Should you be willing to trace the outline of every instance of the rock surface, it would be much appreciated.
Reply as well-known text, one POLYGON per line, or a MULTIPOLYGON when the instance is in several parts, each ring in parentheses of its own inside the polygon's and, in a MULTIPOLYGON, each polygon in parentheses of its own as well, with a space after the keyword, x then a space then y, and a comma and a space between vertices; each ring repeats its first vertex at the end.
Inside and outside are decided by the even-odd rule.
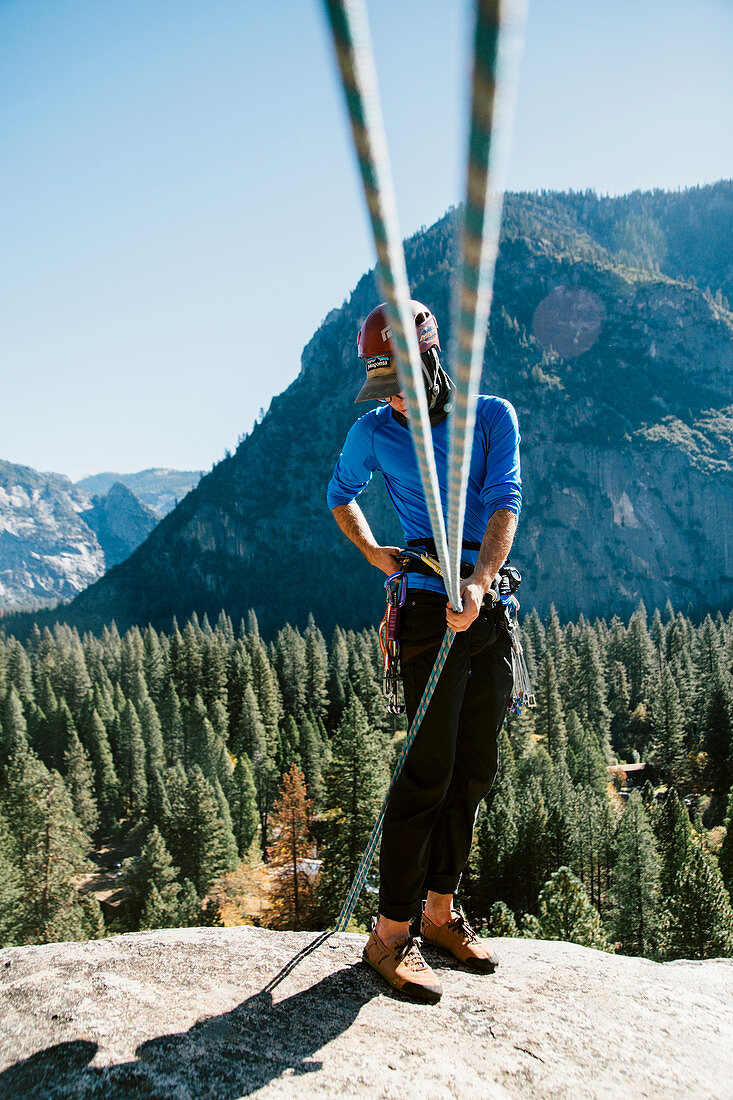
POLYGON ((0 461, 0 609, 47 604, 73 597, 137 548, 157 525, 157 516, 122 484, 114 484, 104 496, 93 496, 60 474, 39 472, 29 467, 0 461))
POLYGON ((0 460, 0 609, 42 606, 72 598, 130 555, 145 540, 160 519, 199 481, 200 472, 154 469, 128 475, 99 474, 74 484, 61 474, 38 472, 32 468, 0 460))
POLYGON ((245 1096, 477 1097, 492 1098, 733 1097, 733 960, 663 964, 607 954, 565 943, 513 939, 500 941, 501 968, 491 977, 476 976, 426 950, 443 983, 444 995, 438 1006, 420 1006, 392 993, 360 960, 363 936, 338 934, 306 956, 276 985, 273 981, 286 963, 315 939, 314 934, 207 928, 138 933, 94 942, 5 949, 0 955, 0 1097, 169 1098, 173 1100, 232 1100, 245 1096))

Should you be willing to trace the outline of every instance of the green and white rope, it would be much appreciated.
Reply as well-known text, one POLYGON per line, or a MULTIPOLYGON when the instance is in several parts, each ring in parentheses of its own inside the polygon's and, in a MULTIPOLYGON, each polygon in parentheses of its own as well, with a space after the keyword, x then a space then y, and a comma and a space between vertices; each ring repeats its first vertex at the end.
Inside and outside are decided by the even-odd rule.
MULTIPOLYGON (((461 257, 453 304, 455 407, 450 421, 447 481, 450 543, 447 536, 436 469, 431 429, 401 240, 364 0, 323 0, 332 34, 377 253, 377 280, 387 306, 398 373, 403 392, 436 549, 451 607, 460 612, 460 564, 466 493, 472 449, 477 390, 480 379, 502 208, 499 179, 503 180, 513 87, 508 75, 517 68, 526 0, 477 0, 477 10, 467 193, 461 237, 461 257), (492 129, 498 121, 500 134, 492 141, 492 129), (489 170, 494 186, 489 189, 489 170)), ((347 927, 380 841, 388 801, 428 707, 456 633, 448 628, 396 765, 385 799, 334 930, 342 931, 347 927)))
POLYGON ((448 596, 453 608, 462 610, 459 580, 450 575, 445 525, 432 443, 432 435, 406 269, 379 97, 364 0, 324 0, 342 80, 342 84, 378 258, 377 275, 380 291, 387 305, 398 373, 405 400, 421 478, 437 553, 444 575, 448 596))
POLYGON ((403 768, 412 743, 425 715, 455 636, 455 632, 448 628, 442 642, 440 649, 404 743, 396 762, 390 785, 382 804, 379 813, 350 889, 334 928, 335 933, 346 930, 366 879, 381 838, 384 818, 390 794, 403 768))
POLYGON ((477 0, 466 191, 460 235, 459 261, 454 282, 451 321, 451 374, 456 386, 454 406, 449 425, 448 490, 448 539, 451 576, 459 576, 466 497, 477 403, 498 248, 511 125, 514 110, 527 7, 526 0, 477 0))

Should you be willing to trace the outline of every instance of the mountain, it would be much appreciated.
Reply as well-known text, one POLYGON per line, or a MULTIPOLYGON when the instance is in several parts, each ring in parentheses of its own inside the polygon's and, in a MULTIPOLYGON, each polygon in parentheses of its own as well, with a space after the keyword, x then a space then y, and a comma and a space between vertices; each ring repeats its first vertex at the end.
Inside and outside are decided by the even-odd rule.
POLYGON ((105 496, 94 496, 57 473, 40 473, 28 467, 0 461, 0 609, 32 605, 39 606, 71 598, 102 575, 106 568, 123 560, 147 537, 157 522, 157 517, 124 486, 115 483, 105 496))
POLYGON ((77 485, 93 494, 106 494, 115 482, 125 486, 160 518, 174 508, 178 501, 196 485, 202 475, 202 471, 182 471, 165 468, 152 468, 135 473, 123 474, 107 472, 89 476, 78 481, 77 485))
MULTIPOLYGON (((524 509, 512 558, 524 575, 521 602, 545 612, 553 602, 562 616, 628 614, 641 598, 651 607, 671 602, 693 613, 733 606, 733 320, 728 304, 733 250, 733 182, 669 194, 657 192, 603 200, 592 193, 507 195, 481 390, 508 397, 517 408, 523 440, 524 509)), ((65 621, 97 629, 114 617, 121 627, 150 620, 161 626, 196 611, 214 617, 223 606, 236 618, 253 606, 265 633, 287 621, 303 625, 310 611, 325 630, 337 623, 357 628, 382 617, 382 581, 337 530, 325 503, 325 489, 347 429, 366 408, 352 403, 363 378, 354 343, 360 322, 377 300, 373 273, 364 276, 344 305, 330 313, 304 349, 300 374, 233 454, 220 463, 167 515, 131 557, 86 590, 62 613, 65 621)), ((449 345, 449 310, 455 211, 405 244, 412 293, 435 309, 444 349, 449 345)), ((375 478, 362 499, 378 539, 399 543, 400 534, 380 478, 375 478)))
POLYGON ((156 513, 142 502, 127 486, 120 482, 114 482, 104 496, 99 494, 92 497, 92 506, 81 515, 87 525, 96 535, 104 556, 105 567, 109 568, 125 560, 135 548, 141 544, 159 521, 156 513))

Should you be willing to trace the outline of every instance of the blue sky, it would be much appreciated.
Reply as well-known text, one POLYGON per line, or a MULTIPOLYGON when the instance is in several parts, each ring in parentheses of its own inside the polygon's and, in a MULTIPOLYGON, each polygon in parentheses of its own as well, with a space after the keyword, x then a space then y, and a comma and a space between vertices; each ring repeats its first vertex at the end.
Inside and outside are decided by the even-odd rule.
MULTIPOLYGON (((0 231, 4 262, 0 278, 1 458, 78 477, 103 470, 130 471, 152 466, 208 469, 298 373, 300 351, 327 312, 342 301, 374 259, 321 8, 314 0, 210 0, 205 4, 179 0, 0 0, 0 231)), ((733 2, 723 0, 531 0, 508 182, 510 189, 591 187, 610 194, 654 186, 672 188, 731 177, 730 120, 733 114, 729 61, 733 39, 733 2)), ((370 0, 369 10, 403 234, 431 223, 461 198, 470 7, 455 0, 370 0)))

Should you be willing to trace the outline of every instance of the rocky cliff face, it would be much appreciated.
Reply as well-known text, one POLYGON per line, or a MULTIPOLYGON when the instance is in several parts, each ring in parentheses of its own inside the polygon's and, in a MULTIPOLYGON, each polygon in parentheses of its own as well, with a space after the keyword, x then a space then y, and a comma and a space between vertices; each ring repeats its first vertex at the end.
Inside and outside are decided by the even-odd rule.
MULTIPOLYGON (((651 606, 671 602, 693 613, 733 605, 733 317, 720 290, 701 289, 680 261, 676 276, 602 244, 596 208, 587 196, 508 196, 481 389, 514 401, 523 438, 524 510, 512 559, 523 572, 522 604, 546 612, 553 601, 562 616, 628 614, 641 598, 651 606)), ((162 627, 195 611, 215 617, 223 606, 236 619, 253 606, 265 632, 287 621, 303 625, 310 611, 325 630, 337 623, 358 628, 382 616, 381 580, 337 531, 325 504, 325 488, 348 427, 365 408, 352 404, 363 374, 354 349, 358 325, 377 299, 372 274, 368 274, 341 308, 331 312, 304 350, 299 378, 272 403, 264 421, 167 516, 137 552, 81 595, 63 615, 81 627, 99 627, 114 617, 121 627, 150 620, 162 627)), ((449 346, 448 318, 453 251, 453 218, 448 216, 406 243, 412 294, 431 305, 439 319, 444 349, 449 346)), ((664 197, 671 256, 686 256, 693 224, 704 227, 706 202, 733 211, 733 185, 722 184, 710 190, 664 197), (673 235, 678 222, 688 234, 673 235)), ((385 493, 376 478, 361 500, 379 538, 399 543, 401 536, 385 493)), ((698 250, 695 271, 718 274, 722 261, 698 250)), ((621 239, 632 248, 639 223, 632 219, 621 239)), ((626 198, 642 207, 648 196, 626 198)))
POLYGON ((93 497, 61 475, 39 472, 27 467, 0 461, 0 609, 70 599, 100 577, 109 566, 125 559, 156 525, 157 517, 123 486, 115 484, 105 496, 93 497))
POLYGON ((81 944, 57 944, 0 950, 0 1100, 87 1098, 164 1097, 185 1100, 310 1096, 527 1098, 644 1098, 729 1100, 733 1012, 730 995, 732 960, 663 963, 606 954, 567 943, 515 939, 496 941, 501 965, 493 976, 477 976, 426 950, 445 990, 438 1006, 415 1005, 393 992, 360 959, 365 936, 340 934, 301 960, 279 983, 276 979, 288 962, 315 938, 312 933, 280 933, 251 928, 160 930, 81 944))

